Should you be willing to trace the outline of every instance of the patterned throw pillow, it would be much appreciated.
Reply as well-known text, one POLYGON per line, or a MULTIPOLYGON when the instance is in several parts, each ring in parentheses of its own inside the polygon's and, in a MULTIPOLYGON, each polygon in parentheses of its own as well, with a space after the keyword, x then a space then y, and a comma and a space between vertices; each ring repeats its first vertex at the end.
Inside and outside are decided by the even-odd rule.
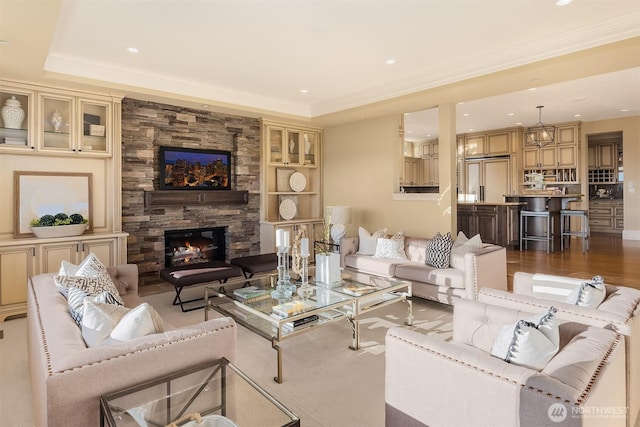
POLYGON ((437 268, 448 268, 450 260, 451 250, 453 243, 451 235, 448 231, 443 237, 439 232, 433 237, 433 239, 427 243, 426 247, 425 264, 437 268))
POLYGON ((102 276, 109 273, 106 268, 95 254, 91 253, 79 264, 75 265, 67 261, 62 261, 59 273, 60 276, 74 276, 95 277, 102 276))
POLYGON ((405 241, 403 232, 402 230, 389 238, 378 238, 375 251, 374 258, 403 259, 408 259, 404 250, 404 245, 405 241))
POLYGON ((106 304, 122 305, 118 302, 118 298, 107 291, 103 292, 91 297, 88 292, 74 286, 68 287, 67 298, 68 307, 72 317, 80 328, 84 311, 84 300, 90 298, 92 301, 106 304))
POLYGON ((75 287, 86 292, 91 296, 95 296, 106 291, 112 295, 119 305, 124 305, 124 302, 120 296, 118 291, 110 276, 107 273, 105 276, 95 277, 67 276, 54 276, 54 280, 56 285, 62 294, 68 299, 68 288, 75 287))

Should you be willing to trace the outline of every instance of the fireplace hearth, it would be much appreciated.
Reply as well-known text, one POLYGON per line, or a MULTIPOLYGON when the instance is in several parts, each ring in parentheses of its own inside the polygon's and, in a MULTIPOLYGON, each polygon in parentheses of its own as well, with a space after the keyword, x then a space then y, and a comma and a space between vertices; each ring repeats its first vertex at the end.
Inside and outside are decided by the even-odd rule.
POLYGON ((170 267, 193 264, 203 263, 215 260, 225 261, 226 257, 226 234, 225 227, 211 227, 204 228, 181 230, 166 230, 164 234, 165 242, 165 266, 170 267))

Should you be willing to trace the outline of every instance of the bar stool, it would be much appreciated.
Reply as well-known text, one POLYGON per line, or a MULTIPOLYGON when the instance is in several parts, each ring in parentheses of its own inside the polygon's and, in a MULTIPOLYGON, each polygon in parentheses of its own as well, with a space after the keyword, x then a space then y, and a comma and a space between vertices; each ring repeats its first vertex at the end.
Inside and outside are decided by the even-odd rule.
POLYGON ((527 249, 525 245, 529 241, 539 241, 546 242, 546 248, 547 254, 553 251, 554 230, 553 219, 549 211, 534 211, 522 210, 520 213, 520 251, 527 249), (546 220, 546 233, 544 236, 536 235, 528 235, 528 218, 542 218, 546 220))
POLYGON ((561 219, 561 248, 564 252, 565 246, 565 238, 570 240, 571 236, 582 238, 582 254, 589 250, 589 236, 590 232, 589 227, 589 215, 587 210, 574 210, 564 209, 560 211, 561 219), (579 231, 571 231, 571 218, 573 217, 580 218, 581 223, 579 231))

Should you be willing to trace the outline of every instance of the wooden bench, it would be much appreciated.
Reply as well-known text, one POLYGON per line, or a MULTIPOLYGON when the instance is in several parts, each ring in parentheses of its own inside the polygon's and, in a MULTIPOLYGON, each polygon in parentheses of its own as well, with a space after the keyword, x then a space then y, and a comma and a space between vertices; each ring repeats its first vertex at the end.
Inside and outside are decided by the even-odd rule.
POLYGON ((230 278, 240 276, 243 272, 240 267, 221 261, 211 261, 209 262, 189 265, 185 265, 174 267, 170 267, 160 270, 160 277, 175 287, 176 295, 172 303, 174 305, 180 305, 182 312, 190 311, 202 308, 202 306, 187 308, 184 307, 185 304, 205 299, 199 298, 183 301, 181 297, 181 293, 184 287, 216 281, 220 283, 225 283, 230 278))
POLYGON ((246 279, 253 277, 254 274, 262 272, 273 271, 277 269, 277 253, 269 253, 267 254, 254 255, 235 258, 229 261, 230 263, 241 268, 246 279))

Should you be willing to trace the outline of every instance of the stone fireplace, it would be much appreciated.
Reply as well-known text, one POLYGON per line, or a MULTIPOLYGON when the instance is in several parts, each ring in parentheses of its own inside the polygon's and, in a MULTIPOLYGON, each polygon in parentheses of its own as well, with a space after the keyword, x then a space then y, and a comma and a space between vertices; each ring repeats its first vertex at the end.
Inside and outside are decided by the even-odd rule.
MULTIPOLYGON (((260 227, 259 220, 260 198, 260 123, 258 119, 231 115, 125 98, 122 103, 122 215, 123 231, 129 233, 127 248, 128 262, 138 264, 141 285, 157 283, 159 270, 166 267, 165 232, 178 230, 185 231, 203 228, 223 228, 225 233, 222 241, 214 244, 224 247, 223 257, 227 259, 260 253, 260 227), (178 203, 162 203, 164 192, 159 190, 159 156, 160 146, 225 150, 232 153, 231 172, 231 190, 248 192, 247 198, 240 203, 219 196, 220 201, 208 203, 194 203, 187 200, 196 198, 192 191, 181 191, 186 201, 178 203)), ((201 197, 205 199, 231 192, 225 190, 211 190, 201 197)), ((189 249, 182 249, 184 256, 189 249)))
POLYGON ((202 263, 217 260, 224 261, 226 257, 225 236, 226 232, 224 227, 205 227, 205 228, 181 230, 164 230, 165 254, 165 266, 170 267, 202 263))

